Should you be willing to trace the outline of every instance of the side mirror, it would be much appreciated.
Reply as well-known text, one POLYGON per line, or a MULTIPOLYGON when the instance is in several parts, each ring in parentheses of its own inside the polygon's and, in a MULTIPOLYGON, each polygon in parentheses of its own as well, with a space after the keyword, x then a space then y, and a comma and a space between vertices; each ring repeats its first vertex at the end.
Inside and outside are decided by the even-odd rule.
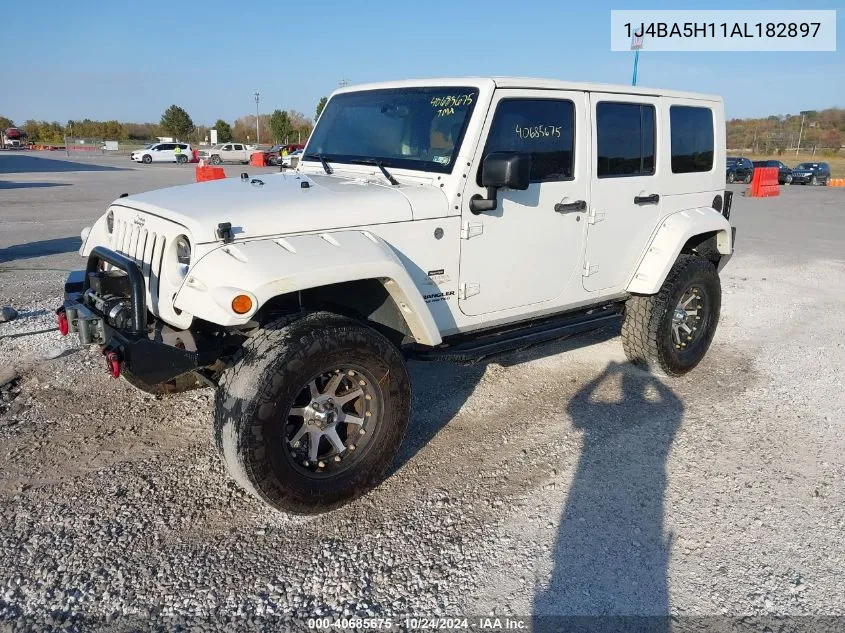
POLYGON ((476 215, 486 211, 491 211, 497 209, 497 189, 504 187, 516 190, 526 190, 530 184, 531 159, 530 155, 511 152, 495 152, 487 155, 483 161, 481 183, 487 190, 486 198, 479 195, 473 196, 470 201, 470 211, 476 215))

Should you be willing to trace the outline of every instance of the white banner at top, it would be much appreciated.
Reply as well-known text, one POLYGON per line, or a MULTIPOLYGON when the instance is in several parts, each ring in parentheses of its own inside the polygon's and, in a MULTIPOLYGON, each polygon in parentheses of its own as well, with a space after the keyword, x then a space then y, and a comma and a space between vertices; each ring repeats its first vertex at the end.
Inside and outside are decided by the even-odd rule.
POLYGON ((649 43, 644 48, 650 51, 836 51, 836 10, 611 10, 611 51, 630 51, 639 38, 644 38, 649 43))

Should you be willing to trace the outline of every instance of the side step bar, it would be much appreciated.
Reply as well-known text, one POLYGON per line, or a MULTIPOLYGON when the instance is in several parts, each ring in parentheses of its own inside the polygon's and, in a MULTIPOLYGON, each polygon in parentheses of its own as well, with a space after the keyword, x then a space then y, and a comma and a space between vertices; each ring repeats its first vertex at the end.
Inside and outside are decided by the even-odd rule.
POLYGON ((478 334, 471 333, 455 335, 447 338, 442 345, 432 348, 416 348, 411 350, 408 357, 418 360, 467 362, 477 360, 489 356, 596 330, 620 322, 624 309, 624 302, 619 302, 516 324, 502 327, 492 331, 487 330, 478 334))

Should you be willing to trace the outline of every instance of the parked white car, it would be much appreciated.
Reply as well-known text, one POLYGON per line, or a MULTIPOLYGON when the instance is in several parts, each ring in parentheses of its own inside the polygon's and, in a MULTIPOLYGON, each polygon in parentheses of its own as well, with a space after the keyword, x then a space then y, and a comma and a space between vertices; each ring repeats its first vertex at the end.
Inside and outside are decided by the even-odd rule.
POLYGON ((169 162, 188 163, 192 158, 193 149, 190 144, 182 142, 162 142, 147 145, 144 149, 133 151, 130 156, 131 160, 147 164, 154 162, 169 162), (180 149, 180 153, 175 152, 177 145, 180 149))
MULTIPOLYGON (((155 393, 201 383, 216 385, 213 427, 217 449, 236 482, 278 510, 314 514, 340 505, 376 486, 399 450, 410 416, 411 390, 405 358, 468 361, 620 322, 623 349, 632 363, 673 376, 693 370, 709 348, 720 318, 720 271, 732 256, 731 195, 725 188, 725 128, 722 98, 683 92, 548 80, 467 78, 376 84, 336 91, 327 102, 296 171, 193 184, 119 198, 83 237, 87 269, 68 276, 59 327, 103 348, 109 371, 155 393)), ((535 410, 518 423, 531 426, 535 410)))
POLYGON ((240 143, 221 143, 206 149, 201 149, 198 153, 198 158, 203 159, 214 165, 218 165, 224 162, 236 162, 244 164, 249 164, 251 154, 254 150, 253 146, 240 143))

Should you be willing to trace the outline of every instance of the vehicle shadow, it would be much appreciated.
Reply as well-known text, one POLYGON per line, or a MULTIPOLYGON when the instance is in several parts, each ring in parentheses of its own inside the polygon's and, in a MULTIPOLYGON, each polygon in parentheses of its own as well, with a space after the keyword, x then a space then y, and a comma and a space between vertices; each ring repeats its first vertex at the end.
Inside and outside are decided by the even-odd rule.
POLYGON ((47 158, 16 153, 11 155, 0 156, 0 173, 47 173, 93 171, 125 171, 127 168, 109 166, 93 163, 79 162, 71 160, 47 158))
POLYGON ((654 376, 627 364, 610 363, 604 371, 572 397, 567 409, 575 427, 583 432, 581 453, 560 521, 553 557, 553 569, 548 586, 539 588, 534 598, 535 630, 555 630, 562 626, 567 630, 670 631, 667 571, 671 547, 671 535, 665 534, 663 521, 667 458, 685 409, 679 397, 654 376))
POLYGON ((44 240, 0 248, 0 263, 7 263, 12 261, 52 255, 69 253, 78 251, 81 246, 81 240, 80 236, 70 236, 68 237, 44 240))
POLYGON ((0 181, 0 190, 16 189, 39 188, 68 186, 72 183, 37 182, 14 182, 0 181))
POLYGON ((391 470, 391 474, 408 462, 438 434, 459 412, 482 378, 489 364, 510 366, 566 352, 576 348, 599 343, 619 336, 619 326, 607 326, 597 330, 492 356, 474 363, 458 364, 450 362, 417 361, 409 363, 413 395, 411 418, 405 439, 391 470))

